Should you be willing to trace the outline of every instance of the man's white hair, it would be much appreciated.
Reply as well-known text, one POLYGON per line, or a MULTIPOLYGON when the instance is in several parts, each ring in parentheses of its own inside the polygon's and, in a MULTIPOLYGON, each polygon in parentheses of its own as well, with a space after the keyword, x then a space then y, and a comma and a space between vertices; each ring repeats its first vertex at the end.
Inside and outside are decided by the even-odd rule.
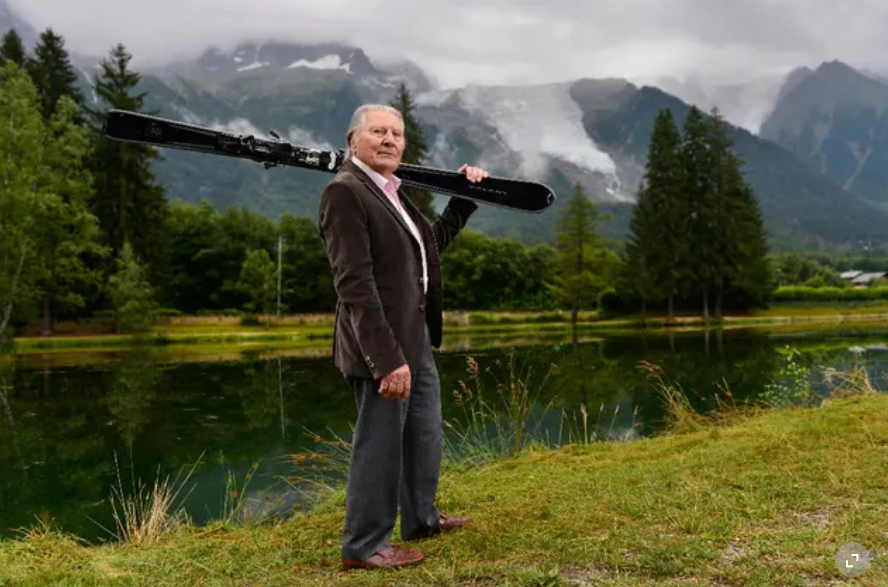
POLYGON ((404 122, 403 117, 400 111, 390 105, 373 103, 375 104, 365 104, 358 107, 353 114, 346 135, 346 160, 351 159, 351 146, 354 135, 362 129, 366 121, 366 113, 372 111, 380 111, 389 113, 395 115, 400 121, 403 130, 404 126, 404 122))

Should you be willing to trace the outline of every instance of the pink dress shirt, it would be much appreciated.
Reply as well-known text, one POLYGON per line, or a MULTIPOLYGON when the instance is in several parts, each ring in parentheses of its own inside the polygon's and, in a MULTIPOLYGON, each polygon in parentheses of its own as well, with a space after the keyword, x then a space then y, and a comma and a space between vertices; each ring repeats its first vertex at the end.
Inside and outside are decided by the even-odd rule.
POLYGON ((371 168, 362 161, 356 157, 352 156, 352 161, 372 179, 388 197, 399 212, 410 229, 410 231, 419 244, 421 250, 423 273, 422 280, 424 293, 427 292, 428 273, 426 255, 424 245, 420 233, 413 220, 403 207, 399 197, 397 191, 401 184, 401 180, 393 174, 391 180, 389 180, 371 168))

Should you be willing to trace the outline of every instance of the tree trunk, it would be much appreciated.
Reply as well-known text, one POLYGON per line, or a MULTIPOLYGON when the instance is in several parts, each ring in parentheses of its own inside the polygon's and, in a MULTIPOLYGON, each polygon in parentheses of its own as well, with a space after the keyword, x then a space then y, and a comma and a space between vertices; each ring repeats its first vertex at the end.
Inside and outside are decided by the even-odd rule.
POLYGON ((723 291, 723 287, 719 287, 717 291, 716 303, 715 308, 715 315, 720 321, 723 317, 722 313, 723 291))
POLYGON ((577 333, 578 311, 578 303, 575 297, 574 305, 573 303, 571 314, 572 336, 572 340, 575 345, 577 341, 577 333))
POLYGON ((641 322, 643 326, 646 326, 646 309, 647 305, 646 302, 646 298, 642 298, 641 303, 641 322))
POLYGON ((13 278, 9 296, 5 308, 0 308, 0 347, 8 342, 7 338, 7 328, 12 315, 13 308, 14 296, 21 274, 28 246, 24 245, 21 248, 21 252, 17 268, 13 278))
POLYGON ((51 336, 52 334, 51 303, 51 299, 49 294, 45 294, 43 302, 43 329, 42 336, 51 336))
POLYGON ((708 287, 704 286, 703 289, 703 314, 704 320, 709 320, 708 292, 708 287))
POLYGON ((668 298, 667 319, 667 323, 672 323, 674 320, 674 313, 673 304, 674 294, 670 294, 668 298))

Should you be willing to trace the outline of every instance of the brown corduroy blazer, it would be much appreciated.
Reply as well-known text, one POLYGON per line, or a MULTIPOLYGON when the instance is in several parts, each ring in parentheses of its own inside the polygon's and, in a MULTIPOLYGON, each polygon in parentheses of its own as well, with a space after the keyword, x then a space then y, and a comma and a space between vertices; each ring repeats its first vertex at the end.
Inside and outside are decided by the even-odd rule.
POLYGON ((400 192, 401 201, 421 233, 426 252, 428 268, 428 292, 423 294, 421 249, 398 211, 385 194, 358 166, 349 160, 344 163, 334 178, 324 189, 319 206, 318 225, 320 236, 325 246, 337 295, 333 347, 333 362, 344 374, 377 379, 406 363, 414 373, 421 358, 427 325, 433 347, 440 347, 442 336, 442 282, 440 255, 453 240, 477 208, 475 202, 453 197, 440 216, 431 222, 400 192))

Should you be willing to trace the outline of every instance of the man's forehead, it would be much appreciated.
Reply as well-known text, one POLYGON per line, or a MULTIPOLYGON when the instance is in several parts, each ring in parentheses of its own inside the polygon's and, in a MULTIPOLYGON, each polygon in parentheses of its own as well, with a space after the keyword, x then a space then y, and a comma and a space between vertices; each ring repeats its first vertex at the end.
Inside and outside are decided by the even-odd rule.
POLYGON ((401 123, 398 117, 391 113, 380 111, 371 111, 366 114, 366 122, 368 126, 395 126, 400 127, 401 123))

